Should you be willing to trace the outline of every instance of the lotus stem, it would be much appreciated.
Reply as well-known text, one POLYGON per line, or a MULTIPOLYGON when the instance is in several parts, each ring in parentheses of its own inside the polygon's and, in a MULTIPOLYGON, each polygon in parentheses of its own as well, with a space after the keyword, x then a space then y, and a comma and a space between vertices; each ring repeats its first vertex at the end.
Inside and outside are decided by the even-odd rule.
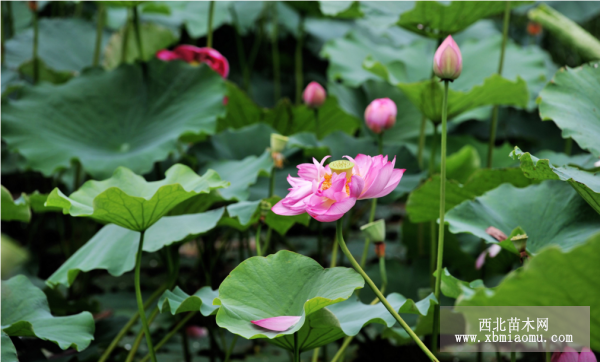
MULTIPOLYGON (((135 356, 143 337, 145 334, 143 330, 140 330, 137 335, 132 346, 131 350, 130 350, 125 362, 131 362, 134 360, 135 356)), ((155 307, 152 312, 148 319, 148 323, 151 324, 159 312, 158 307, 155 307)))
POLYGON ((39 82, 39 66, 38 53, 39 33, 38 14, 37 9, 32 11, 33 15, 33 30, 34 34, 33 45, 33 83, 36 84, 39 82))
POLYGON ((301 15, 298 27, 298 34, 295 52, 295 75, 296 87, 295 102, 297 106, 301 103, 303 87, 303 75, 302 71, 303 65, 302 53, 303 41, 303 26, 304 20, 301 15))
POLYGON ((101 2, 97 2, 97 23, 96 34, 95 47, 93 61, 93 66, 95 67, 99 65, 99 61, 100 57, 104 24, 104 6, 101 2))
MULTIPOLYGON (((114 349, 129 330, 137 321, 139 317, 139 313, 137 311, 130 319, 125 326, 121 329, 117 335, 111 342, 98 361, 99 362, 106 362, 114 349)), ((169 284, 165 283, 152 294, 144 304, 144 309, 147 309, 168 287, 169 284)))
POLYGON ((342 223, 343 217, 336 221, 336 235, 337 243, 356 271, 361 275, 380 301, 410 336, 432 361, 440 362, 435 356, 424 344, 420 339, 390 304, 377 287, 360 266, 351 253, 345 243, 342 233, 343 224, 342 223))
POLYGON ((294 355, 294 362, 300 362, 300 344, 298 340, 298 332, 295 332, 294 335, 294 350, 295 348, 294 355))
POLYGON ((281 95, 280 74, 279 54, 278 45, 278 24, 277 3, 273 1, 272 6, 272 27, 273 25, 271 43, 272 41, 272 55, 273 65, 274 87, 274 98, 276 104, 281 95))
POLYGON ((185 330, 180 330, 180 332, 182 340, 182 347, 184 354, 184 361, 187 362, 192 362, 192 358, 191 353, 189 347, 189 339, 187 334, 185 330))
MULTIPOLYGON (((437 250, 437 244, 436 225, 435 221, 430 221, 430 285, 432 290, 436 289, 435 288, 435 280, 434 276, 437 250)), ((432 139, 432 144, 429 165, 429 177, 432 177, 435 172, 435 154, 437 143, 437 125, 434 123, 433 125, 434 131, 432 139)))
POLYGON ((382 279, 381 289, 380 289, 382 294, 385 293, 388 281, 387 279, 387 275, 385 263, 385 256, 381 256, 380 258, 379 256, 379 263, 381 279, 382 279))
POLYGON ((140 283, 141 263, 143 248, 144 239, 145 233, 144 229, 140 234, 140 239, 137 253, 135 271, 135 289, 137 302, 138 306, 138 310, 146 338, 147 345, 149 352, 150 357, 153 362, 157 362, 154 349, 152 342, 147 320, 146 318, 144 305, 142 296, 140 283))
POLYGON ((315 107, 314 109, 315 123, 315 136, 318 141, 319 138, 319 113, 318 108, 315 107))
POLYGON ((514 346, 512 347, 513 349, 510 354, 511 360, 511 362, 516 362, 516 352, 514 350, 514 346))
POLYGON ((318 347, 313 350, 313 355, 311 359, 311 362, 318 362, 320 351, 320 347, 318 347))
POLYGON ((211 1, 209 7, 208 27, 207 32, 207 46, 208 48, 212 48, 213 42, 213 19, 214 13, 215 1, 211 1))
POLYGON ((131 25, 131 9, 127 9, 127 19, 124 27, 121 51, 121 63, 126 63, 127 59, 127 51, 128 47, 129 33, 131 25))
POLYGON ((421 120, 421 124, 419 138, 417 157, 418 162, 419 166, 420 169, 423 170, 423 151, 425 146, 426 136, 426 132, 427 118, 423 115, 421 120))
MULTIPOLYGON (((158 350, 174 335, 186 324, 189 319, 194 316, 196 312, 190 312, 182 319, 179 322, 168 334, 163 337, 156 346, 156 350, 158 350)), ((149 353, 140 361, 143 362, 147 362, 152 357, 150 353, 149 353)), ((153 351, 150 352, 153 353, 153 351)))
MULTIPOLYGON (((503 30, 503 34, 501 46, 501 50, 500 57, 497 74, 500 75, 502 74, 506 45, 508 36, 508 32, 510 16, 510 10, 511 6, 510 1, 506 1, 506 5, 504 15, 503 30)), ((493 157, 493 153, 495 142, 498 118, 499 105, 494 105, 492 113, 492 118, 490 130, 488 153, 487 166, 488 168, 492 168, 493 157)))
POLYGON ((255 240, 257 253, 257 256, 261 256, 263 255, 261 249, 260 241, 261 229, 261 221, 259 221, 257 228, 255 240))
POLYGON ((565 141, 564 153, 567 155, 571 155, 572 150, 572 146, 573 142, 572 138, 568 137, 565 141))
POLYGON ((224 362, 229 362, 234 348, 236 343, 239 336, 235 334, 233 340, 228 349, 225 356, 224 362))
POLYGON ((546 362, 551 362, 551 352, 547 351, 545 353, 545 358, 546 362))
MULTIPOLYGON (((370 238, 366 237, 362 255, 361 258, 361 262, 360 264, 362 268, 364 268, 366 263, 367 256, 370 243, 370 238)), ((369 219, 368 223, 372 223, 374 220, 375 213, 377 204, 377 199, 373 198, 371 202, 371 207, 369 219)))
POLYGON ((138 10, 137 6, 133 8, 133 16, 134 28, 138 50, 139 58, 142 62, 144 60, 144 56, 143 45, 141 35, 141 27, 140 23, 138 10))

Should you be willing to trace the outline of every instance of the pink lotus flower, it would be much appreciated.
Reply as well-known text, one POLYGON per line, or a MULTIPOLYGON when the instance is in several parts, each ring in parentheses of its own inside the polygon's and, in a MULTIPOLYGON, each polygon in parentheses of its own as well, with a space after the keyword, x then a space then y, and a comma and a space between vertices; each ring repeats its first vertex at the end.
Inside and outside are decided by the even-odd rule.
POLYGON ((462 69, 462 56, 459 47, 450 35, 449 35, 439 47, 435 53, 434 57, 433 70, 436 76, 437 76, 443 80, 455 80, 460 76, 462 69))
POLYGON ((502 248, 497 244, 494 244, 480 254, 476 261, 476 269, 478 270, 482 268, 485 262, 486 257, 489 253, 490 258, 493 258, 498 255, 502 248))
POLYGON ((202 338, 207 336, 208 332, 207 328, 194 325, 186 327, 186 333, 188 337, 195 338, 202 338))
POLYGON ((568 346, 564 348, 563 353, 557 352, 553 353, 551 360, 551 362, 598 362, 593 352, 589 348, 585 347, 582 349, 581 353, 576 353, 578 352, 574 349, 568 346))
POLYGON ((228 77, 229 69, 229 65, 227 60, 223 55, 213 48, 204 47, 200 48, 192 45, 180 45, 172 51, 164 49, 157 52, 157 58, 166 61, 170 61, 180 59, 188 63, 197 65, 203 63, 205 63, 218 73, 224 78, 228 77))
POLYGON ((267 329, 274 331, 284 331, 288 329, 297 323, 302 317, 296 316, 280 316, 276 317, 273 317, 250 322, 261 327, 267 329))
POLYGON ((365 117, 366 124, 373 132, 378 134, 387 129, 393 127, 396 121, 397 111, 396 104, 389 98, 374 99, 366 109, 364 117, 365 117))
POLYGON ((325 156, 320 163, 314 158, 312 164, 298 164, 298 177, 287 176, 291 187, 286 197, 273 206, 272 211, 280 215, 298 215, 306 212, 312 217, 321 222, 331 222, 339 219, 354 206, 357 200, 383 197, 395 189, 399 183, 405 170, 401 169, 394 169, 395 159, 389 162, 386 156, 380 155, 373 157, 361 154, 354 158, 343 156, 350 161, 336 161, 324 167, 324 161, 331 156, 325 156))
POLYGON ((326 92, 324 88, 318 83, 313 81, 308 84, 303 93, 303 100, 306 105, 312 108, 317 108, 321 106, 325 102, 326 96, 326 92))

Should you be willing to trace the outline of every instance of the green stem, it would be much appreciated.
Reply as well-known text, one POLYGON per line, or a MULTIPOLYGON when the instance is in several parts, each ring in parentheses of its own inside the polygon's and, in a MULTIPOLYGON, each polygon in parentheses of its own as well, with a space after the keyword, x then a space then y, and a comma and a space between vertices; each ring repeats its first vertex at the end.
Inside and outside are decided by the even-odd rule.
MULTIPOLYGON (((370 238, 366 237, 360 264, 362 268, 364 268, 366 263, 367 256, 370 244, 370 238)), ((369 219, 369 223, 373 222, 374 220, 375 212, 377 204, 377 199, 373 198, 371 202, 371 207, 369 219)))
POLYGON ((315 121, 315 136, 318 141, 319 137, 319 112, 318 108, 314 108, 313 113, 314 111, 315 121))
POLYGON ((38 52, 39 32, 38 19, 38 15, 37 10, 33 11, 33 29, 34 33, 33 46, 33 84, 37 84, 39 80, 39 69, 38 52))
POLYGON ((338 256, 337 258, 338 250, 338 243, 334 240, 332 248, 332 254, 330 264, 330 268, 332 268, 336 267, 338 256))
POLYGON ((127 54, 129 37, 129 33, 131 26, 131 10, 127 8, 127 18, 123 32, 123 36, 121 52, 121 63, 126 63, 127 61, 127 54))
MULTIPOLYGON (((130 319, 125 326, 121 329, 117 335, 111 342, 107 349, 103 353, 101 357, 97 362, 106 362, 114 349, 129 330, 137 321, 139 317, 139 313, 137 311, 130 319)), ((147 309, 168 287, 167 283, 165 283, 152 294, 148 300, 144 303, 144 309, 147 309)))
POLYGON ((513 349, 510 354, 511 360, 511 362, 516 362, 516 353, 513 349))
POLYGON ((141 35, 141 27, 139 17, 138 8, 134 6, 133 11, 133 15, 134 29, 138 51, 139 58, 142 62, 144 60, 144 56, 143 45, 141 35))
MULTIPOLYGON (((445 224, 444 220, 445 214, 445 201, 446 179, 446 153, 447 131, 447 108, 449 81, 444 79, 444 94, 442 108, 442 119, 441 142, 441 160, 440 183, 440 213, 438 235, 437 258, 437 275, 434 293, 439 304, 443 255, 444 247, 444 228, 445 224)), ((437 350, 437 327, 439 315, 438 308, 436 308, 436 314, 434 315, 433 334, 432 342, 434 351, 437 350)))
POLYGON ((423 115, 422 117, 420 131, 419 138, 418 151, 417 156, 419 167, 422 171, 423 169, 423 151, 425 146, 426 136, 426 130, 427 118, 423 115))
POLYGON ((207 46, 208 48, 212 48, 213 42, 213 19, 214 13, 215 1, 211 1, 209 7, 208 27, 207 32, 207 46))
POLYGON ((383 153, 383 133, 380 133, 377 138, 378 148, 378 152, 381 156, 383 153))
POLYGON ((500 351, 496 351, 496 360, 497 362, 501 362, 502 359, 500 351))
POLYGON ((273 1, 272 6, 272 40, 271 38, 272 46, 273 74, 274 76, 274 96, 275 104, 279 99, 281 94, 280 83, 280 68, 279 61, 278 38, 278 30, 277 7, 277 3, 273 1))
MULTIPOLYGON (((501 46, 501 50, 500 57, 497 74, 500 75, 502 74, 506 45, 508 36, 508 32, 510 16, 510 7, 511 9, 510 1, 506 1, 506 5, 504 14, 503 31, 503 36, 501 46)), ((487 167, 490 168, 492 167, 492 163, 493 153, 495 143, 496 133, 498 118, 498 104, 493 107, 491 126, 490 131, 487 162, 487 167)))
POLYGON ((93 66, 95 67, 99 65, 99 61, 100 57, 104 24, 104 6, 101 2, 97 2, 97 25, 96 34, 95 47, 93 61, 93 66))
POLYGON ((380 272, 382 282, 381 287, 381 293, 384 294, 387 286, 388 281, 387 279, 387 275, 385 263, 385 257, 383 256, 379 258, 379 262, 380 272))
POLYGON ((303 87, 303 75, 302 71, 303 65, 302 53, 303 41, 303 19, 301 16, 298 26, 298 34, 295 52, 295 69, 296 91, 296 97, 295 102, 297 106, 301 103, 303 87))
POLYGON ((318 347, 314 349, 313 354, 311 361, 312 362, 318 362, 320 351, 320 347, 318 347))
POLYGON ((143 249, 143 245, 145 233, 145 230, 140 232, 140 239, 137 253, 135 271, 135 290, 138 307, 138 310, 142 324, 146 337, 147 346, 149 351, 149 355, 153 362, 157 362, 154 349, 152 342, 147 320, 146 318, 144 305, 141 290, 140 282, 141 264, 143 249))
POLYGON ((390 304, 377 287, 360 266, 348 249, 343 238, 342 231, 343 224, 342 223, 343 218, 340 218, 336 223, 336 235, 337 243, 354 268, 363 278, 376 295, 381 302, 410 336, 432 361, 440 362, 425 345, 390 304))
POLYGON ((295 348, 294 357, 294 362, 300 362, 300 345, 298 339, 298 332, 295 332, 294 335, 294 350, 295 348))
POLYGON ((317 227, 318 237, 317 242, 318 240, 318 260, 320 264, 323 264, 323 247, 322 228, 322 224, 319 222, 316 223, 318 224, 317 227))
POLYGON ((192 358, 189 346, 189 338, 185 330, 182 329, 180 333, 181 335, 182 343, 182 347, 184 354, 184 361, 187 362, 192 362, 192 358))
POLYGON ((238 335, 234 335, 234 337, 226 353, 225 357, 224 362, 229 362, 234 348, 238 338, 238 335))
POLYGON ((260 242, 261 228, 262 225, 260 221, 257 228, 255 242, 256 244, 257 256, 261 256, 264 254, 262 254, 260 242))
POLYGON ((565 141, 564 153, 567 155, 571 155, 572 150, 572 146, 573 142, 572 138, 568 137, 565 141))
POLYGON ((545 352, 546 362, 551 362, 551 352, 547 351, 545 352))
POLYGON ((269 187, 269 197, 271 197, 274 195, 275 185, 275 167, 272 167, 271 170, 270 180, 269 187))
MULTIPOLYGON (((190 312, 182 319, 180 321, 167 335, 164 336, 156 346, 156 350, 158 350, 174 335, 186 324, 189 319, 194 316, 196 312, 190 312)), ((154 352, 151 349, 151 353, 147 354, 141 361, 142 362, 147 362, 153 356, 150 354, 154 352)))
POLYGON ((269 248, 270 246, 272 231, 271 227, 270 226, 267 230, 267 234, 266 236, 264 245, 262 249, 263 249, 264 253, 268 253, 269 248))
MULTIPOLYGON (((437 249, 437 244, 436 225, 435 221, 431 221, 430 224, 430 281, 431 289, 434 290, 435 288, 435 276, 434 278, 437 249)), ((433 143, 431 149, 430 159, 429 164, 429 177, 432 177, 435 172, 435 154, 437 143, 437 126, 434 122, 434 131, 432 139, 433 143)))
MULTIPOLYGON (((140 345, 144 335, 145 335, 144 330, 140 330, 137 335, 132 346, 131 350, 130 350, 125 362, 132 362, 134 359, 138 349, 140 345)), ((148 319, 148 324, 151 324, 152 322, 158 314, 159 310, 158 311, 158 307, 155 307, 148 319)))
POLYGON ((353 339, 353 336, 346 336, 343 343, 339 350, 338 350, 331 361, 332 362, 336 362, 341 359, 343 355, 345 350, 353 339))

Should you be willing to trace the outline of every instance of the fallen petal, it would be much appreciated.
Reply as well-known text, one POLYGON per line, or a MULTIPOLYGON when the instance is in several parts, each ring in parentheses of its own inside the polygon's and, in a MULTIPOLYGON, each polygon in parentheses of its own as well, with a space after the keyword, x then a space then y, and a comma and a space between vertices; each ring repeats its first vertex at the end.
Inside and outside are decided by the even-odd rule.
POLYGON ((280 316, 276 317, 273 317, 250 322, 261 327, 267 329, 275 331, 284 331, 288 329, 297 323, 302 317, 296 316, 280 316))

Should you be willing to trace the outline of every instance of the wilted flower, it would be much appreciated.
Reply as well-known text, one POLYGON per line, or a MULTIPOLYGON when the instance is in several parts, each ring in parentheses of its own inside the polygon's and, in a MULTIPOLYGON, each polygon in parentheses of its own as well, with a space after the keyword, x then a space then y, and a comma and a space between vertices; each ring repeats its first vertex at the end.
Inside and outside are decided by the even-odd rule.
POLYGON ((581 353, 576 353, 578 351, 568 346, 564 348, 563 352, 556 352, 552 354, 551 362, 598 362, 593 352, 589 348, 585 347, 582 349, 581 353))
POLYGON ((462 56, 459 47, 450 35, 441 44, 435 53, 434 57, 433 70, 436 76, 437 76, 443 80, 448 80, 452 81, 456 79, 460 76, 462 69, 462 56))
POLYGON ((229 65, 227 60, 223 55, 213 48, 203 47, 202 48, 190 45, 180 45, 172 51, 164 49, 157 52, 157 58, 166 61, 170 61, 180 59, 186 62, 194 65, 198 65, 202 63, 205 63, 218 73, 224 78, 228 77, 229 69, 229 65))
POLYGON ((313 81, 308 84, 303 93, 303 100, 306 105, 312 108, 317 108, 321 106, 325 102, 326 96, 326 92, 324 88, 318 83, 313 81))
POLYGON ((542 25, 536 22, 530 21, 527 25, 527 31, 531 36, 535 36, 539 35, 542 31, 542 25))
POLYGON ((193 325, 194 326, 188 326, 186 329, 186 333, 188 337, 193 338, 202 338, 207 336, 208 332, 207 328, 193 325))
POLYGON ((374 99, 366 109, 364 117, 365 117, 366 124, 373 132, 378 134, 387 129, 392 128, 396 121, 397 111, 396 104, 389 98, 374 99))
POLYGON ((357 200, 383 197, 395 189, 400 181, 405 169, 394 169, 395 159, 389 163, 387 156, 380 155, 373 157, 361 154, 354 159, 345 155, 349 161, 343 160, 333 162, 323 167, 324 161, 331 156, 325 156, 320 163, 314 158, 312 164, 298 164, 298 177, 287 176, 291 187, 287 196, 276 204, 271 210, 275 213, 281 215, 298 215, 306 212, 312 217, 321 222, 331 222, 339 219, 354 206, 357 200))
POLYGON ((277 316, 279 317, 274 317, 253 321, 250 322, 263 328, 275 331, 284 331, 288 329, 297 323, 302 317, 296 316, 277 316))

